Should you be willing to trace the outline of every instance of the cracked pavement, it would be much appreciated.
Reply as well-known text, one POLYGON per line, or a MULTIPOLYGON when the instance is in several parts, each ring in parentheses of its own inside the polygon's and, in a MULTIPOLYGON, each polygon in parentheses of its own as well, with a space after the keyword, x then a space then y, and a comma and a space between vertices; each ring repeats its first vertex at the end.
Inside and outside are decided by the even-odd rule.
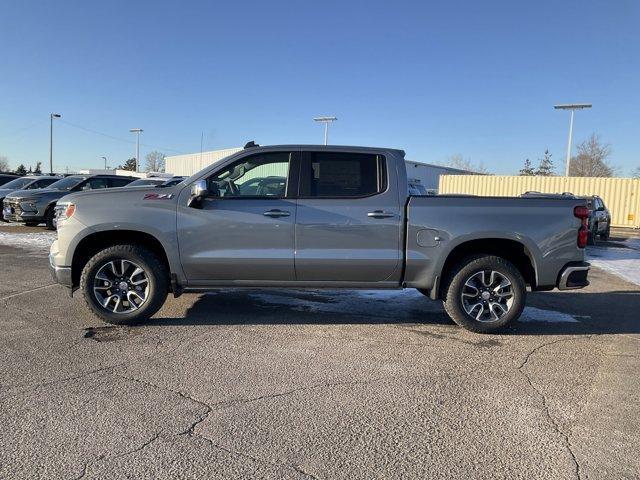
POLYGON ((90 315, 80 298, 70 299, 63 288, 50 284, 44 253, 0 246, 0 428, 0 478, 149 478, 289 478, 293 479, 380 478, 491 478, 615 479, 640 477, 639 332, 640 288, 594 268, 591 287, 582 291, 529 294, 528 306, 574 315, 576 323, 521 323, 501 335, 475 335, 450 324, 439 305, 419 296, 406 298, 394 317, 388 299, 363 300, 361 311, 331 309, 334 299, 349 292, 325 292, 225 290, 216 294, 173 297, 150 323, 133 327, 108 327, 90 315), (327 309, 297 308, 296 301, 327 305, 327 309))

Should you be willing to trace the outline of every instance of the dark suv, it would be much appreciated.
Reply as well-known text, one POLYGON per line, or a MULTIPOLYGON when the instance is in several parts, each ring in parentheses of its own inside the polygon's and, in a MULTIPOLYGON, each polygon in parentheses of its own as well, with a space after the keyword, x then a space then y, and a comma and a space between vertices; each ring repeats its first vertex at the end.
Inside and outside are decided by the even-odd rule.
POLYGON ((611 215, 604 202, 599 196, 593 195, 595 196, 583 196, 577 198, 584 198, 587 202, 587 206, 590 213, 588 221, 589 223, 589 230, 588 243, 591 245, 595 244, 596 236, 603 240, 608 240, 610 235, 611 221, 611 215))
POLYGON ((136 177, 112 175, 73 175, 64 178, 52 184, 46 189, 13 192, 4 199, 3 206, 3 219, 10 222, 22 222, 29 226, 34 226, 44 222, 49 230, 55 230, 55 213, 54 208, 58 200, 62 197, 73 192, 118 187, 122 187, 134 181, 136 177))

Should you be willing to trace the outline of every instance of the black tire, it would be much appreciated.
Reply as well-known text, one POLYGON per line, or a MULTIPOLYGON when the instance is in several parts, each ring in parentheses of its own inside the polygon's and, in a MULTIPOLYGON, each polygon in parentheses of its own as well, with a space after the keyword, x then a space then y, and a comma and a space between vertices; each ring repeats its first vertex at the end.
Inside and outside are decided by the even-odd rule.
POLYGON ((45 215, 45 219, 46 229, 49 230, 56 230, 56 227, 54 223, 55 214, 55 210, 53 206, 51 206, 46 210, 45 215))
MULTIPOLYGON (((169 290, 169 273, 166 266, 155 253, 139 245, 124 244, 112 246, 98 252, 87 262, 82 271, 80 281, 80 289, 87 305, 92 312, 106 322, 114 325, 133 324, 149 319, 161 308, 165 301, 169 290), (148 290, 145 301, 136 309, 130 312, 115 312, 103 306, 94 293, 94 283, 99 270, 110 262, 121 260, 132 262, 143 269, 148 281, 148 290)), ((123 294, 112 292, 107 295, 119 295, 124 302, 123 294)), ((116 282, 114 280, 113 284, 115 289, 116 282)))
MULTIPOLYGON (((498 331, 519 318, 524 308, 526 299, 526 285, 523 277, 519 270, 511 263, 503 258, 490 255, 480 255, 465 258, 453 268, 443 288, 444 296, 444 309, 455 323, 468 330, 478 333, 490 333, 498 331), (496 314, 497 319, 492 319, 494 307, 492 303, 509 302, 509 300, 497 299, 493 302, 481 300, 479 296, 480 308, 489 313, 490 319, 483 321, 478 319, 466 311, 462 296, 465 288, 465 283, 477 275, 488 271, 495 271, 510 282, 510 289, 512 293, 511 302, 507 307, 506 313, 496 314)), ((488 291, 493 292, 497 291, 488 287, 488 291)), ((480 289, 476 289, 480 295, 480 289)), ((477 310, 471 310, 474 314, 477 310)))
POLYGON ((604 233, 599 236, 601 240, 606 241, 608 241, 610 237, 610 225, 609 225, 604 233))

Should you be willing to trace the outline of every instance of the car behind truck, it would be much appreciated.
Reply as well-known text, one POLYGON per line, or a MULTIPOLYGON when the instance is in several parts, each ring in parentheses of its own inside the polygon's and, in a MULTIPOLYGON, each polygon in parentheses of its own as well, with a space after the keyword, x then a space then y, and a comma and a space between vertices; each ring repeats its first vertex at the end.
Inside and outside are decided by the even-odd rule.
POLYGON ((460 196, 409 196, 403 151, 392 149, 321 146, 249 147, 168 188, 143 187, 75 193, 58 201, 58 240, 51 246, 50 267, 55 280, 73 290, 80 289, 89 308, 106 322, 117 324, 146 320, 160 309, 169 293, 200 292, 222 287, 389 289, 414 288, 433 300, 442 299, 446 311, 455 323, 475 332, 493 332, 515 321, 524 309, 527 285, 532 290, 569 289, 586 287, 589 265, 584 262, 588 211, 583 200, 572 198, 495 198, 460 196))

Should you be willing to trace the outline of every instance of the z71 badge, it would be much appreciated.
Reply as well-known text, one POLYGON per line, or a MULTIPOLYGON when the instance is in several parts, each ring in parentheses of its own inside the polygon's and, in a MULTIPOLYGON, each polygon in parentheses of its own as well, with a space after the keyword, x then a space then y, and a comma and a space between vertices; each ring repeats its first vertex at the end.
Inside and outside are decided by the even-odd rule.
POLYGON ((149 193, 145 195, 143 199, 146 200, 167 200, 172 198, 174 194, 163 194, 153 193, 149 193))

